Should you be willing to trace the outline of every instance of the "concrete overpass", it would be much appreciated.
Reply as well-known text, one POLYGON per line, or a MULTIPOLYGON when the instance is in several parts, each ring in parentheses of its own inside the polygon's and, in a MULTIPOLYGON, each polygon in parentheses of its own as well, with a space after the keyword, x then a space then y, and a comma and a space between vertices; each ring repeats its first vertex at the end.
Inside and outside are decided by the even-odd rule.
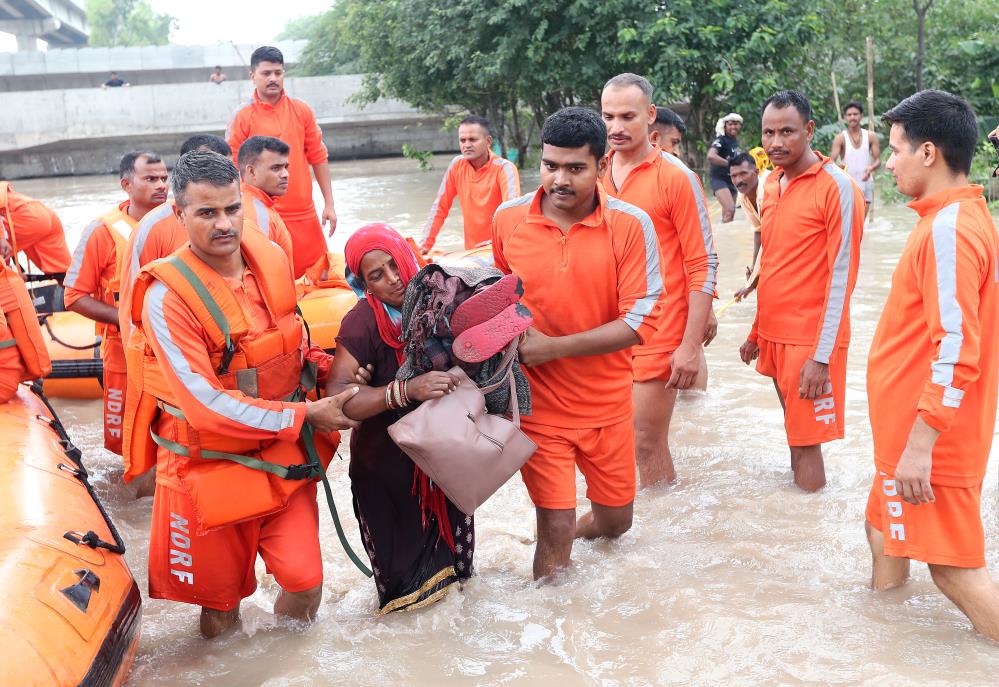
MULTIPOLYGON (((133 47, 93 47, 53 49, 43 52, 0 53, 0 92, 12 92, 63 89, 96 88, 106 81, 110 72, 115 71, 132 86, 173 83, 204 83, 215 66, 220 65, 231 81, 248 79, 248 64, 255 45, 227 43, 207 46, 172 45, 133 47)), ((284 54, 286 65, 292 68, 298 63, 307 40, 273 42, 284 54)), ((0 0, 1 7, 12 0, 0 0)))
MULTIPOLYGON (((0 178, 12 179, 28 177, 115 173, 121 154, 136 148, 152 149, 162 154, 172 163, 183 139, 196 132, 222 133, 233 111, 252 94, 250 82, 168 84, 109 89, 71 89, 7 93, 2 97, 13 106, 0 108, 0 178)), ((444 152, 456 149, 455 134, 443 131, 441 117, 422 113, 397 100, 380 100, 362 109, 350 102, 350 97, 360 90, 363 76, 359 75, 288 78, 285 90, 312 106, 332 157, 340 159, 398 155, 404 142, 418 149, 444 152)))
POLYGON ((89 34, 89 27, 86 20, 85 4, 84 0, 0 0, 0 31, 15 34, 18 50, 29 52, 38 50, 37 39, 45 40, 52 48, 86 45, 89 34))

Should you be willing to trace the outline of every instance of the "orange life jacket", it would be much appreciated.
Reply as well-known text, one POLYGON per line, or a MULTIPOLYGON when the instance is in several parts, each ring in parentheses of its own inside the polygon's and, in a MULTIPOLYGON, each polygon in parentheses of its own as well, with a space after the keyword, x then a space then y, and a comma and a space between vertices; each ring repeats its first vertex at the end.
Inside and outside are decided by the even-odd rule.
MULTIPOLYGON (((121 271, 121 257, 126 252, 128 239, 132 231, 137 225, 121 208, 115 208, 101 216, 100 220, 107 229, 114 243, 116 259, 116 264, 113 276, 109 278, 102 276, 99 285, 100 292, 99 299, 103 302, 117 307, 119 303, 121 271)), ((106 323, 96 322, 96 334, 106 337, 118 335, 118 327, 106 323)))
POLYGON ((26 381, 47 376, 52 370, 51 362, 31 297, 20 274, 10 266, 0 263, 0 305, 12 338, 0 343, 0 345, 16 346, 24 364, 24 376, 21 381, 26 381))
POLYGON ((135 327, 128 340, 126 355, 128 378, 123 445, 126 481, 144 473, 157 463, 157 445, 167 449, 171 466, 191 497, 198 520, 199 532, 265 515, 285 507, 290 496, 308 480, 315 480, 329 463, 339 441, 338 433, 315 433, 315 446, 311 445, 312 427, 304 426, 300 442, 246 439, 196 429, 183 417, 144 333, 141 318, 146 291, 157 280, 182 299, 204 328, 211 342, 208 351, 223 387, 268 400, 302 400, 307 389, 301 346, 304 326, 296 313, 295 291, 284 252, 260 232, 244 230, 241 249, 245 261, 255 275, 274 325, 265 331, 255 331, 224 279, 196 256, 187 244, 171 256, 149 263, 135 279, 130 317, 135 327), (158 420, 164 411, 174 417, 164 437, 156 433, 162 429, 158 420), (302 464, 303 447, 310 463, 302 464))
POLYGON ((351 289, 345 278, 345 260, 344 255, 328 252, 322 255, 313 265, 307 268, 305 274, 297 283, 299 297, 323 289, 351 289))

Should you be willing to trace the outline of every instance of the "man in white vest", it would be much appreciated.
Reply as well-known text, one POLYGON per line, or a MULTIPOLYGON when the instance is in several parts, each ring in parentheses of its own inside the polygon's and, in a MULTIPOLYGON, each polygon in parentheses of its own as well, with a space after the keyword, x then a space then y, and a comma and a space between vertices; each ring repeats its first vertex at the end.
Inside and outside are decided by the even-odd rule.
POLYGON ((864 112, 862 105, 852 100, 844 107, 844 118, 848 128, 836 135, 829 158, 841 165, 863 190, 865 202, 865 222, 869 214, 873 197, 873 172, 881 167, 880 146, 877 136, 873 132, 861 129, 861 122, 864 112))

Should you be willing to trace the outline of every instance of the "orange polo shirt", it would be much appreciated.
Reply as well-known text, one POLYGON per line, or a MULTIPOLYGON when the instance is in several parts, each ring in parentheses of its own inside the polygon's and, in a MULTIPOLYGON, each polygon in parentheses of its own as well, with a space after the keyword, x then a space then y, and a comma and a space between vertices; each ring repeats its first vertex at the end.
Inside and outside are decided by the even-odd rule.
MULTIPOLYGON (((587 331, 616 320, 623 320, 645 342, 651 338, 662 320, 665 296, 660 251, 653 224, 648 215, 637 207, 610 197, 597 185, 597 208, 565 234, 541 212, 542 189, 500 205, 495 215, 492 230, 494 265, 505 273, 516 273, 524 283, 523 303, 531 310, 535 328, 549 336, 561 336, 587 331)), ((559 359, 524 369, 531 384, 533 415, 523 418, 523 424, 571 428, 601 428, 632 417, 632 352, 630 348, 601 355, 559 359)))
POLYGON ((108 305, 117 306, 113 294, 108 292, 105 286, 113 281, 118 269, 118 242, 125 244, 139 223, 128 215, 129 201, 125 201, 117 206, 121 213, 117 226, 108 226, 103 217, 96 219, 86 227, 72 256, 72 262, 64 280, 64 300, 67 307, 79 300, 83 296, 90 296, 108 305), (119 236, 117 241, 113 235, 112 231, 119 236))
POLYGON ((775 343, 810 346, 814 349, 809 357, 819 363, 828 363, 836 348, 848 345, 850 336, 849 301, 857 278, 865 206, 862 191, 845 172, 820 153, 816 153, 820 160, 781 190, 782 169, 778 167, 767 179, 761 211, 761 257, 757 315, 750 338, 762 338, 775 343))
POLYGON ((289 264, 294 264, 292 238, 283 220, 274 207, 276 198, 271 196, 264 191, 243 182, 241 185, 244 220, 249 220, 248 226, 259 229, 266 233, 272 242, 282 248, 289 260, 289 264))
MULTIPOLYGON (((643 345, 643 352, 655 353, 675 350, 682 340, 688 315, 689 293, 698 292, 714 295, 717 278, 718 259, 713 242, 713 236, 703 189, 697 176, 678 158, 655 146, 648 157, 630 172, 619 189, 615 187, 610 168, 601 179, 605 192, 641 208, 652 218, 661 249, 666 293, 663 323, 649 342, 643 345)), ((608 158, 609 165, 613 164, 615 152, 611 151, 608 158)))
POLYGON ((493 214, 501 203, 516 198, 520 195, 519 173, 513 163, 489 151, 487 163, 477 170, 461 154, 452 159, 440 185, 421 237, 421 247, 428 250, 432 248, 456 196, 462 209, 464 227, 465 249, 470 249, 490 239, 493 214))
POLYGON ((188 241, 188 235, 185 227, 177 220, 173 210, 174 206, 172 201, 168 201, 146 214, 128 240, 124 254, 120 257, 119 320, 123 343, 127 346, 127 340, 132 328, 130 320, 131 296, 134 279, 144 266, 157 259, 168 256, 188 241))
POLYGON ((937 193, 908 204, 920 217, 900 257, 868 357, 867 385, 876 464, 880 470, 892 476, 917 415, 941 433, 932 452, 931 483, 947 486, 969 487, 981 485, 993 439, 999 383, 999 250, 995 226, 982 194, 982 186, 970 185, 937 193))

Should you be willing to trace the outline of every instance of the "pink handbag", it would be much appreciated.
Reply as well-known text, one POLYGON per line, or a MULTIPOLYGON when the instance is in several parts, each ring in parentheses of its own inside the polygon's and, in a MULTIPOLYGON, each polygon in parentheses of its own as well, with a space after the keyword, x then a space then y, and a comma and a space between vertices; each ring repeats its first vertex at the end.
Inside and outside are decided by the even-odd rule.
POLYGON ((456 388, 445 396, 427 401, 389 427, 388 432, 392 439, 462 512, 471 514, 519 470, 538 448, 520 429, 519 407, 512 367, 516 353, 516 338, 507 349, 498 372, 499 381, 480 389, 459 366, 447 371, 457 382, 456 388), (505 383, 510 383, 512 421, 502 416, 486 413, 484 395, 498 388, 505 383))

